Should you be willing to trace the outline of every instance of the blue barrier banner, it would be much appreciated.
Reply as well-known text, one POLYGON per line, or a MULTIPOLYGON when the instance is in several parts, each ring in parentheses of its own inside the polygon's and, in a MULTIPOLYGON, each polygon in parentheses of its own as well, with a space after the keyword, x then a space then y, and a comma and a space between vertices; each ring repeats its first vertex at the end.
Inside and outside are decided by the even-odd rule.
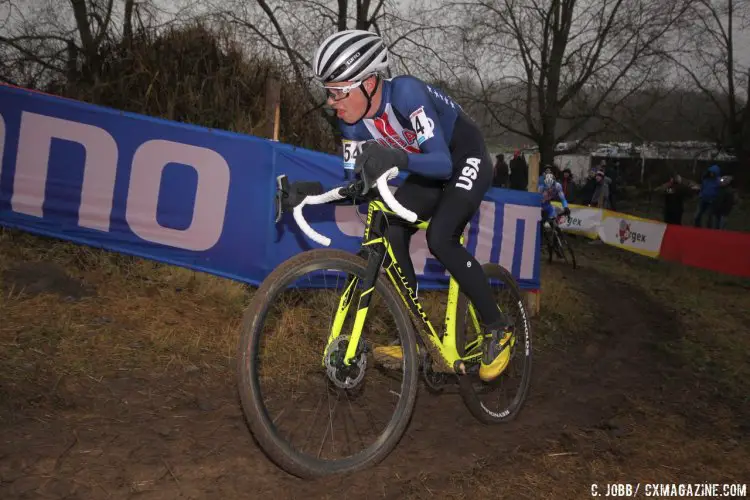
MULTIPOLYGON (((290 215, 274 224, 275 176, 286 173, 291 181, 318 180, 328 187, 344 184, 343 161, 338 157, 256 137, 148 117, 0 84, 0 225, 172 264, 257 285, 277 266, 292 255, 319 246, 305 237, 290 215)), ((540 194, 492 188, 467 230, 467 246, 480 262, 496 262, 509 269, 524 289, 539 289, 540 194)), ((305 208, 305 217, 315 230, 332 239, 331 248, 357 251, 363 231, 366 206, 321 206, 305 208)), ((412 237, 411 253, 421 289, 443 288, 448 282, 447 272, 428 252, 424 230, 412 237)))

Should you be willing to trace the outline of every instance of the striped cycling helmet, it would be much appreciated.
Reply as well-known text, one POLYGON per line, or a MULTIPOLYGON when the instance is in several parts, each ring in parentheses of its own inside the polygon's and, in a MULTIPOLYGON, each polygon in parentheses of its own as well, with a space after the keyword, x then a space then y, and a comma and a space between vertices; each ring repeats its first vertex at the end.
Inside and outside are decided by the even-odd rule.
POLYGON ((376 34, 363 30, 346 30, 335 33, 327 38, 316 51, 313 61, 313 69, 317 78, 324 83, 348 81, 359 81, 370 75, 377 73, 384 75, 388 68, 388 51, 381 37, 376 34))

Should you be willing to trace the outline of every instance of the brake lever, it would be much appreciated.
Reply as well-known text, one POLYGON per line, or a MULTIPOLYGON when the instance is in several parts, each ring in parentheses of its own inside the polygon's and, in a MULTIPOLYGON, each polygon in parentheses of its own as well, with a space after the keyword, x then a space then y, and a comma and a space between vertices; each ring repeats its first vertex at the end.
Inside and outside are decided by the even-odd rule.
POLYGON ((286 174, 282 174, 276 177, 276 185, 277 185, 275 197, 275 223, 277 223, 281 220, 282 212, 283 214, 282 205, 282 197, 288 196, 289 188, 289 182, 286 174))
POLYGON ((364 187, 364 182, 361 180, 356 180, 350 187, 350 192, 353 197, 357 197, 362 196, 362 192, 364 187))

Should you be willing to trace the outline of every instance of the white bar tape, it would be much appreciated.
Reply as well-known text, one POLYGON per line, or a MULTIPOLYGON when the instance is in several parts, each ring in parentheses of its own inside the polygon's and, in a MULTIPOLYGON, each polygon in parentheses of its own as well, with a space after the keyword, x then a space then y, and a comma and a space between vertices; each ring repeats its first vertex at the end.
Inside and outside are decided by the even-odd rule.
MULTIPOLYGON (((325 193, 318 195, 308 196, 292 210, 295 220, 305 235, 317 243, 323 246, 329 246, 331 242, 330 238, 324 236, 314 230, 304 218, 302 211, 305 205, 312 205, 323 204, 339 200, 345 198, 339 192, 340 188, 336 188, 325 193)), ((397 167, 393 167, 382 175, 377 181, 376 186, 381 196, 386 204, 395 214, 409 222, 416 222, 418 217, 415 213, 407 209, 396 200, 388 187, 387 181, 397 176, 399 171, 397 167)))
POLYGON ((324 236, 317 232, 308 224, 303 215, 302 210, 305 205, 310 205, 323 204, 345 198, 339 192, 340 188, 336 188, 325 193, 318 195, 308 196, 299 204, 293 209, 293 213, 295 220, 305 235, 317 243, 323 246, 329 246, 331 242, 330 238, 324 236))
POLYGON ((387 180, 396 177, 399 171, 397 167, 393 167, 378 179, 377 184, 379 192, 387 206, 400 217, 410 222, 416 222, 418 217, 415 213, 407 209, 396 200, 387 185, 387 180))

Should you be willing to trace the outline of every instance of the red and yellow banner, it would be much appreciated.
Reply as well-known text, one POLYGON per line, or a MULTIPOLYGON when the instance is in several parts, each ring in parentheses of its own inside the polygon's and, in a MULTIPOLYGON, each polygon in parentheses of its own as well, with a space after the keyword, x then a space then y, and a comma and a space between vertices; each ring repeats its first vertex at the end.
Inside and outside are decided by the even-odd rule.
POLYGON ((598 230, 599 238, 605 243, 653 258, 658 258, 663 238, 668 224, 608 210, 603 210, 602 222, 598 230))
MULTIPOLYGON (((571 215, 568 222, 560 225, 564 231, 585 236, 592 239, 599 239, 604 243, 649 257, 678 262, 692 266, 738 276, 750 277, 750 233, 674 225, 613 211, 570 204, 571 215)), ((558 202, 552 204, 561 208, 558 202)))

